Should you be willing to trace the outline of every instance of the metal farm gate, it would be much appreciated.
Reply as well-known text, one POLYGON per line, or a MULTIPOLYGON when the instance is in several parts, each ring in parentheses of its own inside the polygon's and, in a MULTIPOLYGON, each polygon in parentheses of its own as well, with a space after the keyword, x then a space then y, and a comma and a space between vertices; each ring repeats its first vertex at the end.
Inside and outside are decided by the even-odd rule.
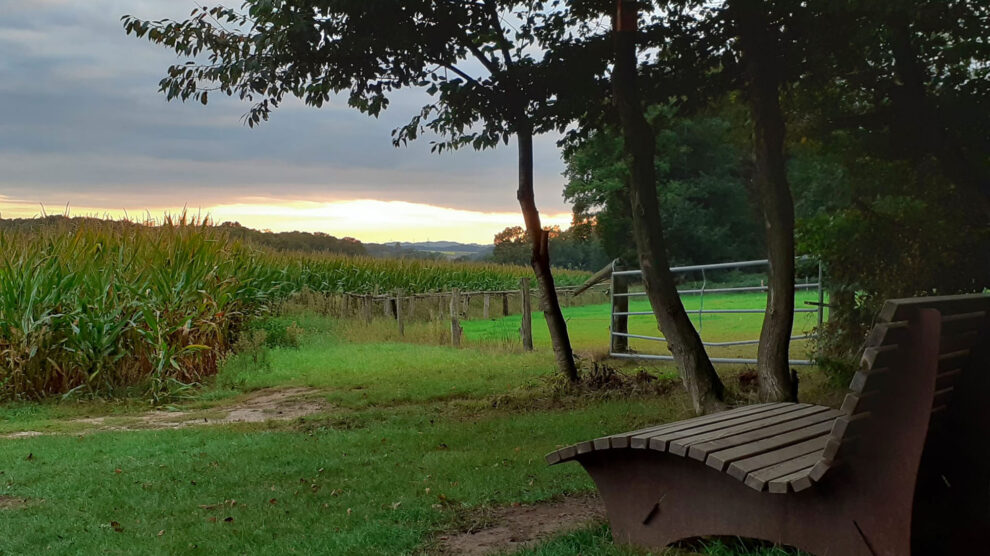
MULTIPOLYGON (((641 276, 641 270, 620 270, 613 261, 610 292, 611 306, 610 333, 610 356, 618 358, 662 360, 671 361, 673 356, 636 353, 628 352, 628 339, 637 339, 666 342, 664 337, 628 333, 628 317, 654 316, 653 311, 629 311, 629 298, 646 297, 644 291, 630 292, 628 286, 630 281, 641 276)), ((676 267, 670 268, 673 273, 701 272, 702 284, 701 289, 678 290, 679 294, 699 294, 699 309, 687 311, 689 315, 698 315, 698 330, 700 335, 703 329, 703 314, 765 314, 766 308, 738 309, 704 309, 704 295, 715 293, 746 292, 765 292, 769 288, 763 285, 746 287, 706 288, 707 280, 705 270, 724 270, 768 266, 769 260, 746 261, 676 267)), ((815 308, 795 308, 794 313, 817 312, 818 327, 822 325, 824 314, 824 291, 822 285, 823 267, 819 261, 817 282, 811 283, 795 283, 795 290, 817 290, 818 300, 815 308)), ((759 344, 759 339, 720 342, 701 342, 707 347, 721 347, 759 344)), ((718 363, 755 364, 757 359, 711 357, 711 362, 718 363)), ((790 365, 811 365, 811 360, 790 360, 790 365)), ((807 335, 791 337, 791 341, 807 339, 807 335)), ((798 261, 811 260, 803 257, 798 261)))

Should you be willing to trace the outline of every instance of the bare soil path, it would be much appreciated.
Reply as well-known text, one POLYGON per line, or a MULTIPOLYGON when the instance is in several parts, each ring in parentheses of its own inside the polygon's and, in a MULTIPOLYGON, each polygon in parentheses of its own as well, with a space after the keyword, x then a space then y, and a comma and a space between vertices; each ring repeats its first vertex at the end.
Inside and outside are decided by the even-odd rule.
POLYGON ((579 529, 606 519, 603 503, 598 497, 587 495, 570 497, 553 502, 530 505, 522 505, 499 508, 485 514, 481 520, 484 526, 440 537, 440 554, 455 556, 482 556, 495 553, 510 553, 543 539, 579 529))
MULTIPOLYGON (((321 395, 321 391, 313 388, 293 387, 294 388, 260 390, 229 403, 201 410, 170 411, 156 410, 133 415, 105 416, 70 420, 66 422, 86 425, 86 429, 76 432, 81 434, 98 431, 118 431, 160 429, 175 429, 195 426, 218 425, 234 423, 253 423, 269 421, 288 421, 324 410, 331 407, 321 395)), ((46 434, 38 431, 21 431, 0 436, 0 438, 13 438, 39 436, 46 434)))

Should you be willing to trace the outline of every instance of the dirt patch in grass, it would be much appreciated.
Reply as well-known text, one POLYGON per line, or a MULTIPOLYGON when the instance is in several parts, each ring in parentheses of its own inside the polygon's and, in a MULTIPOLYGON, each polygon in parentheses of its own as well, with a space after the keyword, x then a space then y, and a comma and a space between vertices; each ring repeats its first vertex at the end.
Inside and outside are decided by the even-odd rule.
POLYGON ((112 418, 102 417, 75 420, 76 422, 89 424, 111 430, 150 429, 171 429, 192 426, 212 425, 236 423, 255 423, 269 421, 288 421, 320 411, 328 406, 319 395, 320 390, 299 387, 283 389, 267 389, 256 392, 232 404, 201 411, 153 411, 133 417, 133 423, 112 423, 112 418))
POLYGON ((467 530, 439 537, 438 554, 454 556, 480 556, 499 553, 511 553, 547 537, 576 530, 595 522, 602 522, 605 518, 604 505, 598 497, 587 495, 568 497, 552 502, 530 505, 515 505, 484 512, 475 518, 474 523, 467 530))
POLYGON ((0 511, 7 510, 15 510, 24 508, 28 506, 29 502, 27 499, 8 496, 0 495, 0 511))
MULTIPOLYGON (((224 405, 202 410, 178 411, 166 411, 158 410, 132 415, 104 416, 64 421, 69 424, 86 426, 82 430, 73 431, 73 435, 97 431, 115 431, 177 429, 193 426, 218 425, 237 423, 256 423, 268 421, 289 421, 321 411, 330 407, 317 389, 296 387, 294 388, 261 390, 224 405)), ((2 435, 0 438, 18 438, 38 436, 49 434, 36 431, 23 431, 2 435)))
POLYGON ((0 435, 0 438, 26 438, 30 437, 41 436, 45 434, 38 431, 22 431, 4 435, 0 435))

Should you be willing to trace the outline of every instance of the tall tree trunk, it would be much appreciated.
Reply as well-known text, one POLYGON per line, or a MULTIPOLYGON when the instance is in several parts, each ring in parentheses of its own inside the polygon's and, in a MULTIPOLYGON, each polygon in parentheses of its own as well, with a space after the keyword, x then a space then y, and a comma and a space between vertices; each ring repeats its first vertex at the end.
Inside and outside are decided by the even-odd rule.
POLYGON ((747 89, 754 126, 756 165, 755 179, 763 211, 769 262, 769 289, 766 312, 760 337, 757 368, 761 398, 766 401, 796 401, 796 394, 789 366, 789 344, 793 326, 795 265, 794 250, 794 205, 786 174, 784 151, 785 124, 779 101, 779 68, 777 31, 770 26, 765 13, 766 5, 749 0, 737 0, 730 5, 735 14, 737 32, 747 72, 747 89))
POLYGON ((544 316, 547 323, 558 370, 572 382, 578 381, 578 374, 574 359, 565 321, 562 314, 550 266, 549 245, 549 235, 542 227, 539 213, 535 203, 534 192, 533 161, 533 131, 526 123, 517 128, 519 175, 517 197, 521 207, 529 237, 532 243, 532 253, 531 264, 534 270, 540 291, 544 316))
POLYGON ((629 189, 633 220, 633 231, 647 294, 659 326, 678 365, 683 382, 691 397, 696 411, 700 413, 722 408, 724 387, 708 357, 700 338, 685 310, 677 291, 667 256, 656 187, 655 160, 655 135, 645 117, 639 95, 637 81, 636 37, 635 26, 630 25, 630 12, 622 13, 623 9, 630 9, 632 4, 619 0, 620 14, 616 19, 615 47, 615 65, 612 81, 615 104, 620 117, 626 155, 631 175, 629 189))

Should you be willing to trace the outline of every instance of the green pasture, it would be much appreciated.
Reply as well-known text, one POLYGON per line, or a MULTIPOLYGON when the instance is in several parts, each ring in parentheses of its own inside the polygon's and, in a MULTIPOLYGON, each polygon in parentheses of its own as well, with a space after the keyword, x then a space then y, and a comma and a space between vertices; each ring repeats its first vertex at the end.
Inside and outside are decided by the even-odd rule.
MULTIPOLYGON (((610 308, 607 304, 563 308, 570 339, 575 349, 589 351, 608 351, 610 308)), ((704 314, 692 313, 691 320, 700 331, 703 340, 715 342, 754 340, 759 338, 763 314, 704 314)), ((698 311, 703 302, 705 310, 726 309, 764 309, 767 295, 760 293, 721 293, 702 295, 686 295, 681 298, 687 311, 698 311)), ((488 320, 473 320, 462 323, 467 339, 483 342, 514 342, 519 336, 520 316, 514 315, 488 320)), ((628 327, 631 334, 659 336, 653 315, 628 316, 628 327)), ((708 350, 712 356, 756 358, 756 345, 713 347, 708 350)), ((808 335, 817 325, 817 312, 802 312, 795 315, 793 336, 808 335)), ((538 347, 550 347, 550 337, 541 312, 533 312, 533 344, 538 347)), ((629 340, 630 348, 641 353, 670 354, 664 343, 633 338, 629 340)), ((799 291, 795 297, 795 307, 799 309, 815 309, 804 302, 818 302, 817 291, 799 291)), ((630 298, 629 310, 634 313, 651 311, 648 301, 643 297, 630 298)), ((795 356, 806 357, 807 341, 796 341, 792 344, 795 356)))
MULTIPOLYGON (((293 421, 191 427, 174 430, 111 430, 140 428, 144 405, 130 401, 78 401, 5 404, 0 411, 0 499, 18 502, 0 509, 0 554, 432 554, 442 536, 480 524, 490 508, 552 500, 563 495, 593 492, 593 484, 578 465, 545 466, 543 455, 559 446, 597 436, 691 416, 690 404, 670 366, 619 365, 629 375, 645 370, 655 377, 656 390, 570 391, 555 376, 552 354, 538 313, 534 316, 537 350, 527 353, 505 347, 498 335, 518 327, 518 317, 463 323, 469 341, 464 348, 383 340, 370 334, 358 338, 348 324, 307 313, 274 319, 303 329, 298 347, 261 348, 226 358, 215 381, 165 409, 213 417, 261 388, 307 387, 325 409, 293 421), (77 419, 107 415, 105 431, 77 419), (23 431, 43 432, 43 436, 9 437, 23 431)), ((594 524, 580 531, 559 535, 520 553, 533 555, 643 554, 613 545, 606 525, 594 524)), ((607 305, 564 309, 577 347, 586 350, 602 350, 607 340, 607 305)), ((670 554, 789 554, 775 549, 749 549, 709 540, 670 554)), ((733 320, 706 317, 705 335, 758 335, 759 326, 733 320)), ((803 401, 835 402, 835 393, 815 371, 802 378, 803 401)), ((746 403, 752 394, 739 390, 736 367, 722 370, 736 403, 746 403)), ((739 296, 722 299, 725 306, 746 305, 758 297, 739 296)), ((392 327, 383 320, 373 326, 392 327)))

